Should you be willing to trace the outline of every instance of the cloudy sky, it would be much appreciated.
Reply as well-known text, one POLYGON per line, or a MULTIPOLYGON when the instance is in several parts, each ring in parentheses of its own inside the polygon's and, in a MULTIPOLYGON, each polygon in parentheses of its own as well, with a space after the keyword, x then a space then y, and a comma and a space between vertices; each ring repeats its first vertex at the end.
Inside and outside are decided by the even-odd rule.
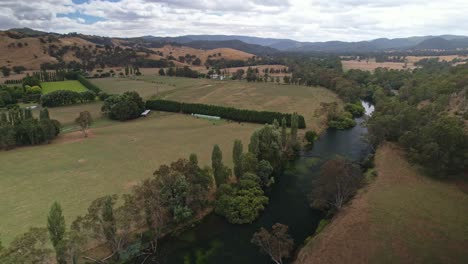
POLYGON ((190 34, 220 34, 283 38, 289 38, 304 41, 342 40, 347 41, 365 40, 383 37, 391 38, 421 35, 434 35, 449 34, 468 35, 468 0, 0 0, 0 30, 16 27, 28 27, 40 30, 63 33, 74 32, 108 36, 129 37, 146 35, 165 36, 174 36, 190 34))

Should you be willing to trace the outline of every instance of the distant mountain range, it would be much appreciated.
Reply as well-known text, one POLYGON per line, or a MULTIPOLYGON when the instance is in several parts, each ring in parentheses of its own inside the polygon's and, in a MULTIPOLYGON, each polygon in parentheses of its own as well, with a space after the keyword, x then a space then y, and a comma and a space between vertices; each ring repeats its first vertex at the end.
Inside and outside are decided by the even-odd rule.
MULTIPOLYGON (((159 37, 149 35, 135 38, 117 38, 122 39, 130 40, 141 45, 149 46, 169 44, 176 44, 203 49, 226 48, 231 48, 258 55, 262 55, 274 53, 279 51, 296 52, 328 52, 332 53, 361 52, 396 51, 409 51, 434 50, 453 51, 459 49, 468 49, 468 36, 449 35, 433 36, 423 36, 391 39, 383 38, 367 41, 350 42, 338 41, 314 42, 302 42, 289 39, 264 38, 258 37, 231 35, 189 35, 174 37, 159 37)), ((14 31, 25 35, 36 36, 43 34, 57 34, 43 32, 27 28, 21 29, 11 29, 8 31, 14 31)), ((103 37, 102 41, 106 39, 113 39, 103 37)))
POLYGON ((230 35, 187 35, 178 37, 160 37, 146 36, 143 38, 171 41, 182 44, 188 44, 201 41, 212 42, 218 42, 238 40, 250 44, 259 45, 272 48, 281 51, 312 52, 371 52, 389 50, 445 50, 468 49, 468 36, 449 35, 435 36, 426 36, 390 39, 382 38, 368 41, 348 42, 338 41, 316 42, 302 42, 289 39, 280 39, 230 35))

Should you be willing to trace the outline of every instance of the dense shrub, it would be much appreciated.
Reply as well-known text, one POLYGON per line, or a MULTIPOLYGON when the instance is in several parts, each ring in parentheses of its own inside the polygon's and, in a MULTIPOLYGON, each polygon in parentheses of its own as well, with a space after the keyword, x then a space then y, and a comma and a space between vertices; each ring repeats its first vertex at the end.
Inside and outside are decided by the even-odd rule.
POLYGON ((116 120, 123 121, 138 118, 145 109, 145 104, 139 94, 135 92, 126 92, 122 95, 113 95, 107 98, 104 102, 102 109, 103 112, 108 115, 109 118, 116 120))
MULTIPOLYGON (((281 120, 285 118, 289 127, 291 123, 291 114, 280 113, 278 112, 260 111, 241 109, 230 107, 203 104, 187 103, 182 103, 166 100, 150 100, 146 102, 146 106, 148 109, 173 112, 180 112, 188 114, 195 113, 216 116, 234 121, 258 123, 263 124, 267 123, 272 124, 274 120, 281 120)), ((299 116, 298 128, 306 128, 304 117, 303 116, 299 116)))
POLYGON ((102 91, 101 90, 100 88, 93 84, 85 78, 83 76, 79 75, 78 74, 77 79, 78 81, 89 90, 93 91, 96 95, 97 94, 102 91))
POLYGON ((331 128, 339 129, 341 130, 351 128, 355 126, 357 124, 356 123, 353 118, 351 113, 347 112, 342 112, 333 119, 328 121, 328 126, 331 128))
POLYGON ((82 97, 80 93, 74 91, 64 90, 57 90, 42 96, 41 99, 42 106, 51 107, 61 106, 66 105, 74 104, 78 103, 82 101, 82 97))
POLYGON ((360 117, 364 114, 365 110, 365 108, 359 103, 347 103, 344 108, 344 110, 352 114, 353 117, 360 117))
MULTIPOLYGON (((10 149, 16 146, 27 145, 34 145, 44 143, 56 137, 60 132, 60 123, 56 120, 52 120, 47 117, 40 120, 33 118, 31 110, 14 108, 8 111, 8 113, 2 112, 0 118, 0 149, 10 149)), ((47 111, 45 108, 41 111, 47 111)))
POLYGON ((305 133, 305 138, 308 142, 310 144, 314 143, 318 138, 318 134, 314 131, 310 130, 305 133))

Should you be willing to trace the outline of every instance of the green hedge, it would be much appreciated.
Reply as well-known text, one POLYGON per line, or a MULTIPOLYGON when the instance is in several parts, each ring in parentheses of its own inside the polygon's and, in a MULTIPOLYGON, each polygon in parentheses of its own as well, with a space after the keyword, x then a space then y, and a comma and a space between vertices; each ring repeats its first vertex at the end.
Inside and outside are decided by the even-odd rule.
MULTIPOLYGON (((242 122, 247 122, 264 124, 267 123, 271 124, 276 119, 279 123, 284 118, 286 118, 288 127, 290 126, 291 114, 287 114, 278 112, 260 111, 241 109, 206 104, 184 103, 166 100, 147 100, 145 108, 155 110, 173 112, 180 112, 188 114, 192 114, 192 113, 216 116, 226 119, 242 122)), ((306 128, 304 117, 299 114, 299 128, 306 128)))
POLYGON ((94 93, 99 94, 101 91, 101 89, 95 85, 93 84, 85 78, 83 76, 79 75, 78 74, 77 79, 83 86, 84 86, 88 89, 94 92, 94 93))

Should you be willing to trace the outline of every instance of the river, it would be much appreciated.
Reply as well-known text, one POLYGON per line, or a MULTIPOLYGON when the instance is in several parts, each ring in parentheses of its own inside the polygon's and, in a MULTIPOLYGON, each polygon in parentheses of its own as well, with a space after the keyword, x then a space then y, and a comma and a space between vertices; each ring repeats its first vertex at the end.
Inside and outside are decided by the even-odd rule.
MULTIPOLYGON (((329 129, 315 143, 312 149, 303 151, 300 158, 290 164, 283 175, 279 178, 268 193, 270 200, 266 209, 258 220, 249 225, 231 225, 223 218, 214 214, 207 216, 200 224, 176 237, 170 237, 163 240, 160 249, 162 261, 152 263, 184 263, 209 264, 213 263, 234 264, 251 264, 271 263, 269 257, 260 253, 258 248, 250 242, 252 236, 261 226, 270 229, 274 223, 281 223, 289 226, 289 231, 295 242, 295 246, 301 246, 305 239, 313 233, 322 216, 322 212, 310 208, 308 196, 310 192, 313 178, 317 175, 323 162, 337 155, 344 156, 355 161, 359 161, 365 158, 371 151, 363 136, 367 133, 367 129, 363 126, 364 117, 356 119, 357 124, 354 128, 342 131, 329 129)), ((374 109, 373 105, 363 102, 367 115, 371 115, 374 109)))

